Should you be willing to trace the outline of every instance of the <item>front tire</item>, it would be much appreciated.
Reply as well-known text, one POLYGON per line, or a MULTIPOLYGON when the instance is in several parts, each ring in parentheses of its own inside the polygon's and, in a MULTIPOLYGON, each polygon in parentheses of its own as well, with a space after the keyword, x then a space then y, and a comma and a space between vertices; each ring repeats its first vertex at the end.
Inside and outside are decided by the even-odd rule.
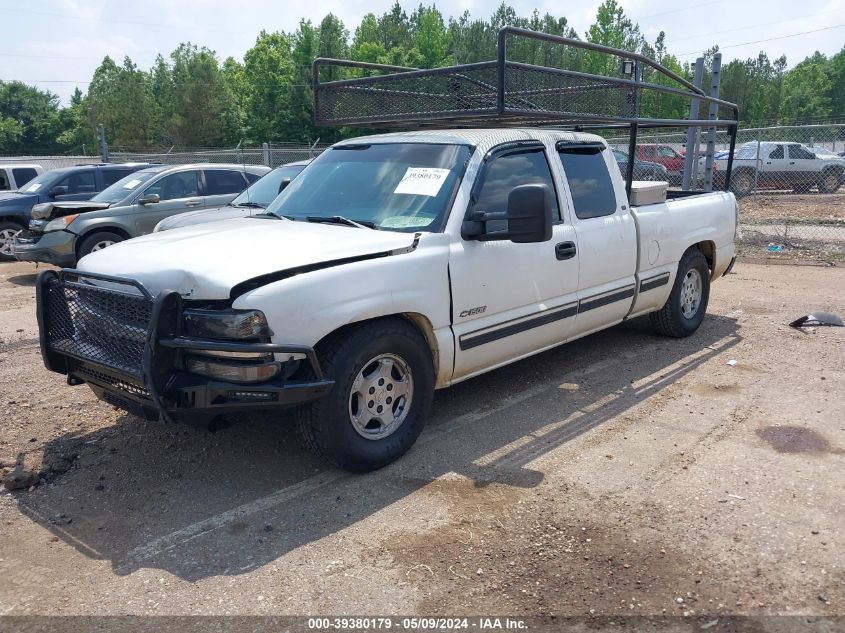
POLYGON ((344 330, 324 341, 318 348, 318 358, 326 376, 335 380, 335 385, 327 396, 297 410, 297 425, 307 447, 334 465, 352 472, 367 472, 378 469, 398 459, 413 445, 425 425, 433 397, 435 379, 431 353, 425 339, 416 329, 403 319, 391 318, 370 322, 344 330))
POLYGON ((88 236, 81 242, 78 254, 78 260, 93 252, 101 250, 124 240, 123 236, 110 232, 99 231, 88 236))
POLYGON ((652 324, 659 333, 671 337, 680 338, 689 336, 697 330, 703 320, 709 300, 710 272, 707 260, 698 248, 692 248, 685 253, 681 259, 673 287, 669 297, 662 309, 650 315, 652 324))
POLYGON ((0 261, 14 261, 15 258, 12 252, 12 247, 15 239, 22 229, 20 225, 14 222, 6 221, 0 222, 0 261))

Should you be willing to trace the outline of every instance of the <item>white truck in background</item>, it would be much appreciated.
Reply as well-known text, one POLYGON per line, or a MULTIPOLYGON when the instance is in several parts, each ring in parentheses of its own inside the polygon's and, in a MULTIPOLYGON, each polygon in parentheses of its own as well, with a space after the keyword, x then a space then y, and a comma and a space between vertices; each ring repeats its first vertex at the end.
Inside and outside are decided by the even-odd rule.
POLYGON ((535 129, 413 131, 341 141, 317 157, 261 215, 171 230, 127 241, 82 258, 77 271, 43 272, 38 283, 38 310, 43 357, 48 368, 66 375, 70 384, 87 383, 106 402, 155 418, 210 424, 222 414, 295 406, 297 423, 308 445, 336 465, 358 473, 382 467, 407 452, 425 426, 434 391, 641 315, 649 314, 658 331, 677 338, 693 334, 704 319, 712 281, 723 276, 734 262, 737 204, 732 193, 714 192, 631 206, 616 161, 602 138, 589 134, 535 129))

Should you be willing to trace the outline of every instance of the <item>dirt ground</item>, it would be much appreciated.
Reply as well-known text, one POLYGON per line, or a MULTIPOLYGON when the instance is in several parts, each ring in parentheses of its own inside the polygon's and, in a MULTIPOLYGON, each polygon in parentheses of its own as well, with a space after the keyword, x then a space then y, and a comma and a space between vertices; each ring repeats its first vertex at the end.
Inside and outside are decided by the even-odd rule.
POLYGON ((32 488, 0 495, 0 614, 29 614, 511 614, 527 616, 674 615, 718 617, 727 614, 845 616, 845 328, 796 331, 785 324, 816 308, 845 314, 845 269, 739 264, 732 275, 714 284, 708 318, 693 337, 675 341, 652 335, 646 319, 631 322, 437 393, 432 419, 412 452, 390 467, 362 477, 331 470, 303 450, 286 417, 253 419, 212 434, 142 421, 96 401, 87 387, 70 387, 40 364, 34 310, 33 265, 0 264, 0 458, 7 470, 39 474, 32 488))
MULTIPOLYGON (((834 194, 825 194, 814 192, 803 194, 796 194, 792 192, 762 192, 758 194, 741 198, 739 202, 741 223, 757 223, 769 220, 800 220, 813 222, 824 221, 845 221, 845 188, 834 194)), ((841 228, 845 232, 845 225, 841 228)))

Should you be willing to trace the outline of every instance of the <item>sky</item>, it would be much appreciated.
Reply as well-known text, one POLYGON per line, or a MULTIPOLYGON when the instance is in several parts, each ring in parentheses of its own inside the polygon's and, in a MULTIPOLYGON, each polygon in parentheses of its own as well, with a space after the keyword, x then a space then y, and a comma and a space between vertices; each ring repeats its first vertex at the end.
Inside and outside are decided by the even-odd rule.
MULTIPOLYGON (((57 93, 65 104, 76 86, 85 91, 95 69, 106 54, 119 61, 127 54, 140 68, 149 69, 158 53, 168 54, 186 40, 215 50, 221 60, 231 56, 241 61, 260 30, 293 32, 302 17, 317 24, 329 11, 340 17, 351 33, 368 11, 379 15, 390 8, 394 0, 241 0, 237 2, 205 0, 0 0, 0 81, 20 80, 57 93)), ((817 50, 830 56, 845 47, 845 0, 642 0, 620 0, 621 5, 651 43, 663 29, 669 51, 690 63, 706 48, 719 43, 725 62, 735 58, 755 57, 763 49, 773 58, 785 53, 790 67, 817 50)), ((600 0, 510 0, 519 15, 529 15, 534 9, 565 17, 582 38, 594 19, 600 0)), ((435 5, 446 16, 458 16, 466 10, 475 18, 489 18, 501 0, 436 0, 435 5)), ((420 0, 399 0, 409 15, 420 0)))

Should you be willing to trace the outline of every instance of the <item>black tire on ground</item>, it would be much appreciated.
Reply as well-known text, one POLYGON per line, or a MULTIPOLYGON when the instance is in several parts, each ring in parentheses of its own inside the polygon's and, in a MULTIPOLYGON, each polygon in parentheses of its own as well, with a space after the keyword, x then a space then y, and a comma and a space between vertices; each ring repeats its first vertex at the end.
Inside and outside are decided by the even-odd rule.
POLYGON ((659 333, 667 336, 679 338, 690 336, 698 329, 704 317, 709 300, 710 278, 710 272, 708 262, 702 253, 694 247, 686 251, 679 263, 678 270, 672 290, 666 304, 658 311, 650 314, 652 324, 659 333), (697 306, 691 314, 685 315, 683 307, 685 282, 693 278, 697 273, 701 284, 701 295, 697 306))
POLYGON ((89 235, 83 239, 79 247, 78 254, 79 259, 93 252, 99 245, 100 249, 105 247, 104 244, 108 245, 124 241, 124 237, 115 233, 103 231, 99 231, 89 235))
POLYGON ((0 261, 15 261, 15 257, 11 253, 11 244, 9 240, 13 240, 15 235, 25 228, 13 221, 0 221, 0 261))
POLYGON ((818 185, 819 191, 823 193, 834 193, 838 191, 843 182, 843 173, 834 169, 828 169, 822 173, 818 185))
MULTIPOLYGON (((433 397, 435 378, 431 352, 423 336, 408 322, 400 318, 386 318, 347 328, 329 337, 318 346, 317 353, 325 377, 335 380, 335 385, 326 397, 296 409, 297 427, 306 445, 314 452, 336 466, 352 472, 367 472, 381 468, 401 457, 414 443, 426 423, 433 397), (410 403, 404 418, 392 433, 378 439, 365 437, 353 424, 351 411, 354 405, 363 407, 365 403, 355 400, 353 385, 360 374, 369 375, 366 370, 373 366, 372 361, 385 355, 400 359, 410 370, 412 382, 410 403)), ((377 393, 373 398, 387 395, 377 393)))
POLYGON ((752 171, 746 169, 744 170, 740 170, 732 174, 731 179, 731 189, 737 197, 741 197, 749 195, 754 191, 754 175, 752 171))

